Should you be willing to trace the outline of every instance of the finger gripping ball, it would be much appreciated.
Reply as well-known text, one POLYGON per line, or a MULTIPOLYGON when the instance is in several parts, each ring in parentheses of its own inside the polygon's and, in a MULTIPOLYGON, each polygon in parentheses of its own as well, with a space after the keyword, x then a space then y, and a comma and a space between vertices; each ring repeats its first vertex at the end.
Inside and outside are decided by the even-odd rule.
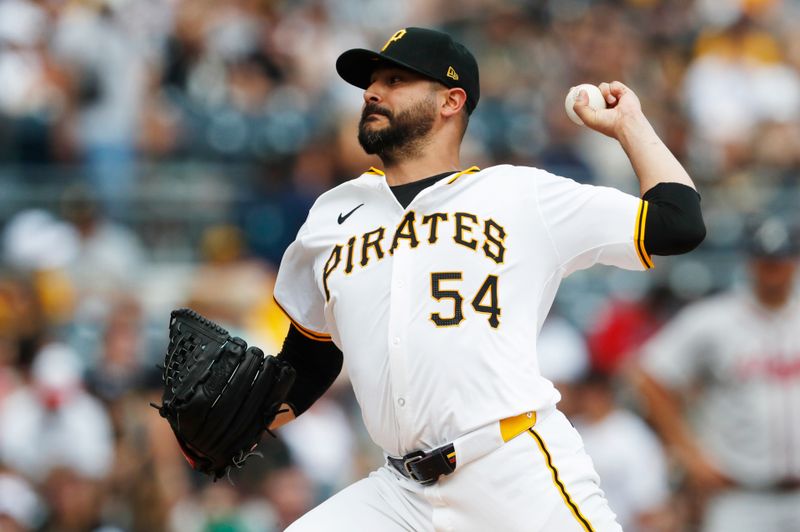
POLYGON ((571 88, 566 97, 565 102, 565 109, 567 114, 571 121, 579 125, 583 126, 584 124, 581 118, 577 115, 573 109, 574 104, 576 99, 582 90, 585 90, 589 98, 589 106, 595 109, 604 109, 607 107, 606 102, 600 90, 596 85, 590 84, 581 84, 571 88))

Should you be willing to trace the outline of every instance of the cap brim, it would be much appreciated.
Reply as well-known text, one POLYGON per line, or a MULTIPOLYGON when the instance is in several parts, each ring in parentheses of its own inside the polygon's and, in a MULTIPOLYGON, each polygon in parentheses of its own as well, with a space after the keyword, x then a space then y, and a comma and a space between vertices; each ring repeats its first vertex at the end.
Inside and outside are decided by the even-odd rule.
POLYGON ((353 85, 362 89, 367 89, 371 83, 371 77, 374 70, 381 65, 389 65, 398 66, 425 76, 430 78, 429 74, 402 62, 373 51, 364 49, 351 49, 341 54, 336 62, 336 69, 341 78, 353 85))

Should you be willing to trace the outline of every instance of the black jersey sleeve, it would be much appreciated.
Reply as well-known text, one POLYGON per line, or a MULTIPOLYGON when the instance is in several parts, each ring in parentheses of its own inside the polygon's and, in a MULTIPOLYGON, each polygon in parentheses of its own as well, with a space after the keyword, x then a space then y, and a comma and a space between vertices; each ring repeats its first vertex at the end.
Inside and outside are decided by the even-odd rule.
POLYGON ((324 394, 333 383, 341 371, 343 363, 343 354, 332 342, 314 340, 304 335, 292 324, 289 330, 280 353, 279 357, 290 364, 295 369, 296 375, 294 384, 287 397, 287 402, 292 409, 295 416, 299 416, 324 394))
POLYGON ((700 206, 700 196, 693 188, 679 183, 668 182, 660 183, 649 190, 641 198, 648 202, 647 217, 645 223, 644 244, 648 254, 659 255, 673 255, 685 253, 697 247, 705 238, 706 231, 700 206))

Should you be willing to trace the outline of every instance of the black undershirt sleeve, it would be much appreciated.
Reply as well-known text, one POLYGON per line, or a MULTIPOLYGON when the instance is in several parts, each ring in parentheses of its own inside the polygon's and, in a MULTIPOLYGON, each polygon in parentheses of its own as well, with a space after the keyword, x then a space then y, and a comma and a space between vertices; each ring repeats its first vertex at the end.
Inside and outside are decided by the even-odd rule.
POLYGON ((660 183, 649 190, 641 198, 648 202, 647 217, 645 222, 644 245, 649 254, 658 255, 673 255, 685 253, 697 247, 705 238, 706 232, 700 206, 700 196, 692 187, 678 183, 660 183))
POLYGON ((278 356, 292 365, 296 372, 295 381, 287 397, 286 401, 292 409, 296 417, 304 412, 327 391, 341 372, 343 361, 343 354, 331 341, 320 341, 311 339, 303 335, 292 323, 285 340, 281 351, 278 356))

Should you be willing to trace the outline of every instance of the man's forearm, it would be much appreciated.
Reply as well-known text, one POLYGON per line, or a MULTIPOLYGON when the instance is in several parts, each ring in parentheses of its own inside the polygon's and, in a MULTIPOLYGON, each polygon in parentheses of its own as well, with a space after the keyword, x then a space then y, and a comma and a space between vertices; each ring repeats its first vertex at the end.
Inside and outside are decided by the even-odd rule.
POLYGON ((672 182, 679 183, 695 188, 691 179, 683 167, 660 139, 643 113, 639 100, 633 91, 617 80, 610 83, 603 82, 598 86, 608 106, 605 110, 590 107, 587 93, 583 90, 576 99, 573 109, 586 125, 592 129, 619 141, 630 160, 640 183, 641 196, 660 182, 672 182))
POLYGON ((280 408, 284 411, 277 415, 269 429, 275 429, 291 421, 304 412, 327 391, 341 371, 343 360, 342 352, 331 342, 323 342, 311 339, 302 334, 298 328, 291 324, 281 351, 278 357, 292 366, 296 373, 294 384, 286 397, 286 401, 280 408))
POLYGON ((681 164, 655 132, 652 126, 643 114, 627 117, 618 139, 622 147, 628 156, 640 183, 640 195, 644 195, 649 189, 662 182, 674 182, 683 184, 696 189, 692 180, 681 164))

